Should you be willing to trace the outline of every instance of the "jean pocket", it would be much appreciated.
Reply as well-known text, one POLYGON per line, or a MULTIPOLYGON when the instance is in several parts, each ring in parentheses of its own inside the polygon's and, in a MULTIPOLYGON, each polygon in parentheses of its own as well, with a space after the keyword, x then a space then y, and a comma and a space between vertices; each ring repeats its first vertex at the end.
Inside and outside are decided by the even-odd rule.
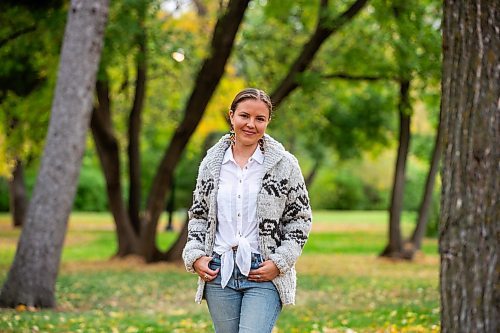
POLYGON ((220 268, 221 264, 220 258, 214 258, 210 261, 209 266, 209 268, 213 270, 217 270, 215 269, 220 268))
POLYGON ((262 256, 260 254, 252 253, 251 268, 252 269, 258 269, 263 261, 262 256))

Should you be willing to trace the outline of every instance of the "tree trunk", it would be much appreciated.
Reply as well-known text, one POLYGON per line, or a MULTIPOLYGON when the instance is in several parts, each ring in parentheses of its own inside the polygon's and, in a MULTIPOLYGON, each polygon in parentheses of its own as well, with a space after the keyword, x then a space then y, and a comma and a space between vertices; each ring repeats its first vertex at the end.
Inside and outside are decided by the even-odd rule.
POLYGON ((495 333, 499 331, 500 305, 499 271, 500 215, 499 203, 500 183, 500 119, 500 3, 496 1, 483 1, 473 0, 465 2, 446 0, 444 4, 443 39, 443 65, 441 121, 443 128, 443 158, 439 248, 441 257, 440 282, 441 304, 441 328, 443 333, 459 332, 495 333))
POLYGON ((188 218, 186 215, 186 219, 180 232, 179 235, 174 243, 170 247, 168 251, 162 256, 162 260, 169 261, 180 261, 182 258, 182 252, 185 246, 188 234, 188 218))
POLYGON ((307 176, 306 175, 305 182, 306 188, 310 188, 311 185, 314 180, 321 165, 322 159, 323 158, 316 158, 314 162, 313 168, 311 170, 307 176))
POLYGON ((294 90, 299 86, 297 79, 299 75, 305 71, 310 64, 323 43, 326 39, 337 31, 353 18, 365 5, 368 0, 357 0, 344 12, 331 21, 327 20, 328 4, 328 0, 322 0, 320 8, 318 21, 315 32, 303 47, 301 52, 295 60, 287 74, 270 96, 276 109, 280 103, 294 90))
POLYGON ((146 61, 146 33, 144 27, 145 8, 141 8, 139 15, 141 19, 142 30, 138 37, 138 41, 139 51, 137 55, 137 74, 133 106, 130 113, 129 119, 128 130, 129 144, 128 148, 129 168, 129 179, 130 183, 129 190, 129 214, 130 220, 135 231, 138 235, 140 232, 140 220, 139 216, 141 201, 141 179, 140 156, 140 142, 141 116, 144 103, 146 83, 146 72, 147 68, 146 61))
POLYGON ((24 175, 24 168, 23 164, 21 160, 17 159, 15 168, 13 174, 12 178, 9 182, 9 187, 10 209, 13 221, 13 227, 19 227, 23 225, 29 201, 27 197, 26 190, 24 175))
POLYGON ((439 167, 439 163, 442 152, 442 133, 441 126, 439 123, 436 135, 434 148, 431 160, 430 168, 427 177, 422 201, 418 213, 417 223, 412 235, 409 240, 409 245, 404 247, 409 253, 412 258, 416 251, 420 250, 423 237, 424 237, 427 224, 429 218, 429 214, 432 201, 432 196, 436 177, 439 167))
POLYGON ((118 247, 116 255, 121 257, 130 254, 139 254, 139 248, 138 238, 131 225, 123 198, 123 194, 120 176, 121 175, 118 142, 112 130, 112 125, 108 82, 105 80, 98 80, 96 84, 96 91, 98 103, 98 107, 92 112, 91 127, 96 148, 106 181, 108 202, 114 219, 117 233, 117 241, 118 247))
POLYGON ((236 34, 244 16, 249 0, 230 0, 225 13, 219 19, 215 27, 212 40, 210 56, 204 62, 198 74, 193 91, 187 103, 184 113, 184 117, 174 134, 157 170, 147 202, 147 207, 144 216, 144 229, 141 235, 142 254, 147 262, 159 260, 159 252, 156 246, 156 235, 158 220, 164 206, 165 199, 170 188, 174 170, 189 139, 194 132, 203 114, 205 109, 217 86, 224 72, 224 68, 231 52, 236 34))
POLYGON ((166 209, 168 221, 166 226, 165 231, 173 231, 173 217, 175 210, 175 197, 176 189, 175 178, 172 179, 170 194, 169 195, 169 196, 166 209))
POLYGON ((75 0, 71 2, 62 49, 57 82, 45 148, 33 197, 19 241, 14 261, 0 295, 0 306, 14 307, 20 304, 39 307, 55 307, 54 291, 67 224, 75 193, 85 144, 86 135, 91 113, 94 84, 102 47, 105 24, 107 18, 108 4, 106 0, 75 0))
MULTIPOLYGON (((188 216, 186 216, 185 222, 176 240, 165 254, 162 254, 161 259, 167 261, 178 261, 182 260, 182 251, 187 241, 188 225, 188 216)), ((215 131, 208 134, 205 138, 202 151, 206 152, 212 146, 218 141, 220 137, 223 133, 217 132, 219 131, 215 131)), ((188 206, 192 206, 192 202, 188 205, 188 206)))
POLYGON ((409 93, 410 81, 400 81, 400 101, 398 106, 399 110, 400 127, 399 134, 399 143, 392 193, 391 202, 389 212, 390 216, 389 227, 389 240, 388 244, 381 254, 381 256, 400 258, 404 258, 400 225, 400 219, 403 206, 403 198, 405 182, 405 174, 406 164, 410 141, 410 123, 411 117, 409 113, 409 93))

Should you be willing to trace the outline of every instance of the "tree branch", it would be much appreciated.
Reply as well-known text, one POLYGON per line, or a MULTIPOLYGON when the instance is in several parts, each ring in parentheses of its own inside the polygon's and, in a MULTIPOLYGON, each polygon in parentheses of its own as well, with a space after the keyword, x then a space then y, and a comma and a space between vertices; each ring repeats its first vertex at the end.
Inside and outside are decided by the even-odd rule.
POLYGON ((321 0, 318 23, 315 31, 307 43, 303 47, 301 52, 294 62, 285 78, 281 82, 271 95, 271 98, 276 108, 282 102, 285 97, 289 95, 292 91, 298 87, 297 76, 305 71, 310 64, 323 43, 327 38, 339 30, 345 24, 350 20, 361 10, 368 0, 356 0, 344 13, 331 20, 327 20, 328 16, 322 14, 327 8, 328 0, 321 0))
POLYGON ((322 75, 321 77, 325 79, 341 79, 355 81, 374 81, 385 80, 398 81, 397 77, 385 76, 381 76, 359 75, 353 75, 346 73, 338 72, 340 73, 334 73, 322 75))
POLYGON ((10 41, 13 40, 22 35, 36 30, 36 26, 35 24, 33 25, 14 32, 12 34, 1 40, 0 41, 0 48, 10 41))

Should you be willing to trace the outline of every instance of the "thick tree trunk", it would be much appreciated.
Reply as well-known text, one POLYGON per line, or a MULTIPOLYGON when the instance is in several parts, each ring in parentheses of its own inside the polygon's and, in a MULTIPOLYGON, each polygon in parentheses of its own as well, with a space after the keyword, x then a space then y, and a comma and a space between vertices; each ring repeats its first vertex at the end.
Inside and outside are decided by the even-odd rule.
POLYGON ((14 307, 20 304, 39 307, 55 307, 54 291, 67 224, 75 193, 85 144, 86 135, 91 113, 94 84, 102 47, 105 24, 107 18, 108 4, 106 0, 75 0, 71 2, 61 54, 57 83, 44 153, 33 197, 20 238, 14 261, 0 295, 0 306, 14 307))
POLYGON ((442 108, 441 121, 443 128, 443 149, 442 188, 439 247, 441 258, 440 283, 441 301, 441 328, 443 333, 459 332, 495 333, 499 331, 500 305, 499 271, 500 217, 499 201, 500 185, 500 38, 500 3, 496 1, 458 1, 446 0, 444 6, 443 37, 443 51, 442 108))
POLYGON ((21 160, 17 159, 15 168, 13 173, 12 178, 9 182, 9 189, 10 209, 12 217, 14 227, 19 227, 23 225, 29 201, 27 197, 26 190, 24 175, 24 168, 23 164, 21 160))
MULTIPOLYGON (((146 61, 146 33, 143 27, 138 39, 139 51, 137 57, 137 74, 133 106, 130 113, 129 119, 128 130, 129 144, 128 148, 129 168, 129 179, 130 183, 129 190, 129 214, 130 220, 135 231, 138 235, 140 232, 140 219, 139 215, 141 207, 141 179, 140 156, 140 142, 141 118, 144 103, 146 83, 146 72, 147 68, 146 61)), ((142 8, 140 13, 141 19, 141 24, 144 25, 145 8, 142 8)))
POLYGON ((366 4, 368 0, 357 0, 344 12, 333 20, 329 20, 326 14, 328 11, 328 0, 322 0, 320 8, 318 22, 315 31, 308 41, 303 47, 300 54, 295 60, 287 74, 270 96, 276 108, 289 94, 299 86, 297 79, 299 75, 305 71, 310 64, 323 43, 327 38, 336 32, 354 17, 366 4))
POLYGON ((121 257, 126 255, 139 253, 139 244, 137 235, 132 228, 123 198, 123 194, 120 176, 121 175, 118 142, 112 130, 112 125, 108 82, 98 80, 96 84, 96 90, 98 103, 98 107, 92 111, 91 128, 96 148, 106 181, 108 202, 114 219, 117 233, 117 241, 118 247, 116 255, 121 257))
POLYGON ((160 259, 156 244, 156 235, 158 220, 163 209, 168 190, 170 189, 173 173, 180 159, 182 153, 189 139, 194 132, 203 114, 205 109, 217 86, 224 72, 224 68, 231 52, 236 34, 244 16, 249 0, 230 0, 224 13, 219 19, 215 27, 212 40, 210 56, 204 62, 196 79, 193 91, 187 103, 184 113, 184 118, 175 132, 157 170, 148 199, 146 211, 144 215, 144 229, 141 235, 142 254, 148 262, 160 259))
POLYGON ((388 234, 389 240, 388 244, 381 254, 381 256, 400 258, 404 258, 402 236, 400 226, 400 219, 403 206, 403 198, 405 183, 405 172, 410 140, 410 124, 411 116, 409 113, 409 95, 410 81, 400 81, 400 101, 398 106, 399 110, 399 122, 400 126, 399 135, 399 143, 392 193, 391 202, 389 212, 390 217, 388 234))
POLYGON ((432 155, 430 168, 427 177, 422 201, 418 213, 417 224, 409 240, 409 245, 404 247, 409 253, 412 258, 416 251, 420 250, 423 237, 424 237, 430 211, 432 201, 432 197, 436 176, 439 168, 439 164, 442 152, 442 134, 441 125, 438 125, 433 153, 432 155))

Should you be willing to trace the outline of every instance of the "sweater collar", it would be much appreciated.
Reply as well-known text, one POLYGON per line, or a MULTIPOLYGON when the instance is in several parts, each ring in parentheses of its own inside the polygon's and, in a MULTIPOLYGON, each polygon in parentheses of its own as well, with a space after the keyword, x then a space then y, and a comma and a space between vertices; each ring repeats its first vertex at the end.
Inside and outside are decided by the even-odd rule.
MULTIPOLYGON (((207 166, 214 178, 218 179, 220 175, 220 170, 226 151, 230 145, 229 134, 226 134, 211 148, 207 151, 207 166)), ((285 153, 284 147, 277 141, 270 136, 266 134, 264 136, 264 164, 265 172, 267 172, 277 163, 281 160, 285 153)))

